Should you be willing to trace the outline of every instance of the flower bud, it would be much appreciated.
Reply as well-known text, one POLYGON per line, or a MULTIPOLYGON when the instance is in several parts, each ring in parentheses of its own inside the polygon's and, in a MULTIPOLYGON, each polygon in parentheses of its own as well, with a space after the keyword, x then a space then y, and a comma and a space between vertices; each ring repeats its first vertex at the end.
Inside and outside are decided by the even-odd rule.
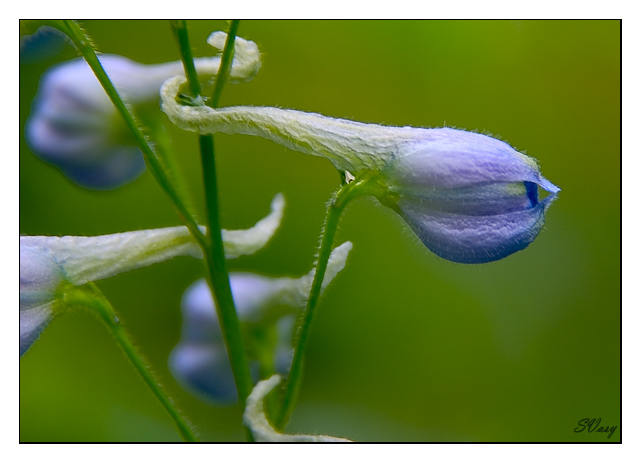
MULTIPOLYGON (((66 236, 62 237, 20 236, 20 356, 24 355, 53 317, 54 311, 62 308, 60 289, 63 282, 67 288, 106 278, 125 272, 164 261, 177 256, 202 257, 202 252, 185 226, 159 229, 135 231, 91 237, 66 236)), ((265 246, 280 224, 284 205, 284 198, 279 193, 272 202, 271 212, 253 227, 246 230, 222 230, 226 258, 230 259, 253 253, 265 246)))
MULTIPOLYGON (((111 189, 133 181, 145 171, 145 165, 142 153, 91 69, 84 59, 80 58, 54 66, 43 75, 26 126, 26 139, 31 150, 43 160, 56 166, 70 179, 81 186, 94 189, 111 189)), ((161 84, 170 77, 184 74, 182 62, 178 61, 162 64, 144 65, 121 56, 104 54, 98 56, 101 64, 123 100, 134 106, 157 101, 161 84)), ((260 55, 255 43, 236 38, 237 56, 232 65, 230 80, 238 82, 251 80, 260 67, 260 55)), ((220 56, 208 58, 197 58, 194 65, 201 76, 210 78, 216 74, 220 65, 220 56)), ((210 35, 209 43, 218 48, 226 39, 226 33, 218 32, 210 35)))
POLYGON ((443 258, 460 263, 484 263, 500 259, 525 248, 536 238, 544 223, 544 213, 560 189, 542 177, 535 161, 501 141, 482 134, 446 128, 390 127, 328 117, 318 114, 271 107, 250 107, 242 106, 219 108, 183 105, 175 99, 185 78, 176 77, 166 81, 160 89, 163 110, 177 127, 200 133, 240 133, 262 137, 303 153, 328 158, 339 171, 359 180, 362 192, 373 195, 400 214, 429 249, 443 258), (538 186, 552 194, 539 202, 538 186), (374 178, 376 185, 365 187, 374 178))
POLYGON ((447 128, 426 130, 424 136, 414 144, 406 147, 402 154, 393 159, 382 171, 389 192, 382 201, 396 210, 407 222, 428 249, 447 260, 462 263, 484 263, 501 259, 528 246, 537 236, 544 224, 544 214, 559 189, 541 176, 538 166, 533 159, 519 152, 500 140, 480 134, 447 128), (538 186, 552 194, 542 200, 538 199, 538 186))
MULTIPOLYGON (((31 150, 42 159, 58 167, 66 176, 79 185, 94 189, 108 189, 117 187, 134 180, 145 171, 143 155, 133 141, 126 143, 127 129, 85 59, 79 58, 56 66, 47 71, 41 80, 26 127, 26 140, 31 150)), ((99 59, 116 88, 131 100, 141 101, 150 91, 137 94, 141 87, 129 88, 127 84, 145 76, 145 67, 126 58, 114 55, 101 55, 99 59)))
MULTIPOLYGON (((180 343, 174 348, 169 358, 170 371, 183 387, 204 400, 220 405, 228 405, 237 402, 237 394, 231 366, 222 334, 213 297, 205 280, 199 280, 185 291, 182 301, 183 324, 180 343)), ((246 325, 250 324, 266 329, 275 328, 277 335, 273 358, 276 371, 282 374, 288 373, 292 358, 292 337, 295 310, 305 306, 315 272, 314 270, 299 279, 286 278, 274 278, 248 273, 230 273, 230 283, 239 320, 246 325), (276 310, 288 306, 289 310, 276 310)), ((330 257, 323 284, 323 289, 343 268, 352 245, 349 241, 334 249, 330 257)), ((249 358, 254 380, 258 381, 259 361, 250 348, 249 358)))

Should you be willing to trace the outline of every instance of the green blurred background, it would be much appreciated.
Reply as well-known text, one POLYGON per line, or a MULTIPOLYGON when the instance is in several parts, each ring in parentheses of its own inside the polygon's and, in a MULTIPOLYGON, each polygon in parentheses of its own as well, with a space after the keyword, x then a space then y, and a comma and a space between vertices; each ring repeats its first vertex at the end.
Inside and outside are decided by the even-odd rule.
MULTIPOLYGON (((612 21, 242 21, 238 35, 256 41, 263 54, 263 68, 252 83, 226 86, 221 103, 280 106, 366 122, 431 127, 448 126, 489 131, 538 159, 545 176, 563 189, 550 209, 544 230, 529 248, 499 262, 481 265, 455 265, 427 251, 398 216, 368 198, 352 203, 344 215, 336 240, 355 243, 347 266, 322 300, 312 333, 302 392, 288 431, 332 434, 362 441, 620 441, 620 22, 612 21), (619 426, 614 435, 572 432, 582 418, 602 418, 602 425, 619 426)), ((20 441, 178 441, 171 421, 95 317, 82 311, 56 318, 20 362, 20 441)), ((216 135, 223 227, 246 228, 265 215, 274 193, 283 192, 287 201, 286 216, 274 240, 260 253, 228 262, 231 270, 253 271, 276 276, 300 276, 311 268, 327 199, 340 180, 329 161, 296 153, 257 137, 216 135)), ((94 235, 180 224, 172 207, 148 172, 135 182, 112 192, 93 192, 79 188, 28 151, 22 132, 40 76, 49 66, 76 56, 68 45, 56 57, 20 65, 20 233, 38 235, 94 235)), ((155 372, 204 441, 242 440, 240 407, 217 408, 203 403, 180 388, 167 369, 167 356, 179 338, 181 321, 179 305, 183 290, 204 273, 201 261, 181 258, 98 283, 155 372)), ((146 64, 180 59, 168 22, 160 21, 88 21, 83 24, 101 52, 121 54, 146 64)), ((169 128, 192 201, 202 211, 199 158, 196 136, 169 128)), ((211 31, 227 29, 224 21, 189 22, 195 56, 212 54, 205 40, 211 31)))

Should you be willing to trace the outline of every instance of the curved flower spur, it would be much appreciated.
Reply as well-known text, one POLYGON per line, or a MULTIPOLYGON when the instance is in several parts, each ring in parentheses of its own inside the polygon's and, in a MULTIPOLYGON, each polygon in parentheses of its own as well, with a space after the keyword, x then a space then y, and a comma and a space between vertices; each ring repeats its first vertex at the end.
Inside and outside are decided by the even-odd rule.
MULTIPOLYGON (((33 102, 33 110, 25 126, 27 143, 35 154, 43 160, 56 166, 70 179, 81 186, 94 189, 111 189, 133 181, 145 171, 143 155, 133 139, 129 141, 129 132, 92 70, 82 57, 52 67, 42 77, 37 94, 33 102)), ((100 62, 122 97, 127 103, 137 107, 157 101, 160 86, 169 77, 183 74, 183 66, 180 61, 147 65, 138 63, 123 56, 104 54, 99 56, 100 62)), ((237 37, 235 43, 236 55, 231 68, 229 79, 231 83, 247 82, 253 78, 260 68, 260 54, 255 43, 237 37)), ((213 80, 219 69, 221 60, 219 56, 198 58, 194 62, 199 76, 205 80, 213 80)), ((219 31, 211 34, 206 42, 218 50, 223 49, 227 34, 219 31)))
POLYGON ((270 107, 230 107, 215 109, 205 106, 185 106, 177 100, 181 86, 186 80, 182 77, 174 77, 165 82, 161 89, 162 108, 172 122, 182 129, 202 133, 234 133, 260 136, 297 151, 329 159, 339 171, 351 173, 356 179, 370 177, 368 192, 401 215, 428 249, 444 259, 461 263, 483 263, 498 260, 527 247, 536 237, 543 226, 545 213, 559 189, 543 177, 535 160, 517 151, 506 143, 486 135, 448 128, 391 127, 332 118, 318 114, 270 107), (551 194, 539 201, 538 186, 551 194))

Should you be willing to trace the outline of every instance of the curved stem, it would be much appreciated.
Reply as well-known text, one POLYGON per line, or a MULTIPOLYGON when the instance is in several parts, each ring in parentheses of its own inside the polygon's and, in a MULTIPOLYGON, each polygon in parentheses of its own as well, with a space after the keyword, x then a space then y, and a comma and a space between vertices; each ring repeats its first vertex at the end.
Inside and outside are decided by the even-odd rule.
POLYGON ((70 38, 81 53, 103 87, 108 96, 125 121, 141 150, 152 174, 160 186, 171 199, 181 219, 199 243, 204 245, 205 237, 200 231, 196 222, 166 173, 149 143, 140 129, 133 115, 124 103, 98 59, 94 48, 89 38, 75 21, 55 21, 52 27, 58 28, 70 38))
POLYGON ((276 428, 282 431, 288 422, 295 405, 302 378, 305 350, 308 342, 310 330, 321 291, 322 285, 341 213, 349 201, 358 197, 368 195, 379 196, 384 188, 378 181, 379 173, 374 171, 364 175, 348 184, 341 186, 334 195, 327 209, 315 274, 306 307, 297 324, 295 346, 295 351, 291 367, 284 389, 284 394, 280 413, 276 418, 276 428))
POLYGON ((170 399, 165 393, 129 339, 110 303, 93 282, 81 288, 73 288, 66 296, 66 303, 80 305, 94 309, 107 326, 120 347, 143 380, 171 417, 182 440, 188 442, 198 442, 197 438, 186 421, 170 399))
MULTIPOLYGON (((253 387, 244 345, 227 272, 219 216, 214 141, 212 135, 201 135, 199 138, 207 214, 207 244, 203 249, 208 271, 208 281, 216 302, 216 308, 241 403, 244 409, 245 401, 253 387)), ((195 100, 201 98, 199 85, 189 43, 188 33, 185 21, 172 21, 171 24, 177 39, 190 89, 195 100)), ((217 83, 225 81, 223 73, 229 74, 229 65, 224 69, 224 62, 230 62, 228 43, 234 43, 237 24, 236 29, 230 29, 224 51, 217 83)))

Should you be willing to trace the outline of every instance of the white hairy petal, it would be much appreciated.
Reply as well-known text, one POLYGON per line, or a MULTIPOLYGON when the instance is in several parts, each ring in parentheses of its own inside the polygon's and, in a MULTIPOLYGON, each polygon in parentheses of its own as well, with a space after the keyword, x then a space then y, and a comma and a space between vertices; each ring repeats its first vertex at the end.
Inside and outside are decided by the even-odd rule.
POLYGON ((271 378, 261 381, 256 385, 247 399, 245 411, 243 417, 243 422, 250 430, 256 442, 352 442, 351 440, 327 435, 287 434, 277 432, 269 422, 265 414, 263 401, 266 396, 280 383, 281 379, 279 375, 273 375, 271 378))

